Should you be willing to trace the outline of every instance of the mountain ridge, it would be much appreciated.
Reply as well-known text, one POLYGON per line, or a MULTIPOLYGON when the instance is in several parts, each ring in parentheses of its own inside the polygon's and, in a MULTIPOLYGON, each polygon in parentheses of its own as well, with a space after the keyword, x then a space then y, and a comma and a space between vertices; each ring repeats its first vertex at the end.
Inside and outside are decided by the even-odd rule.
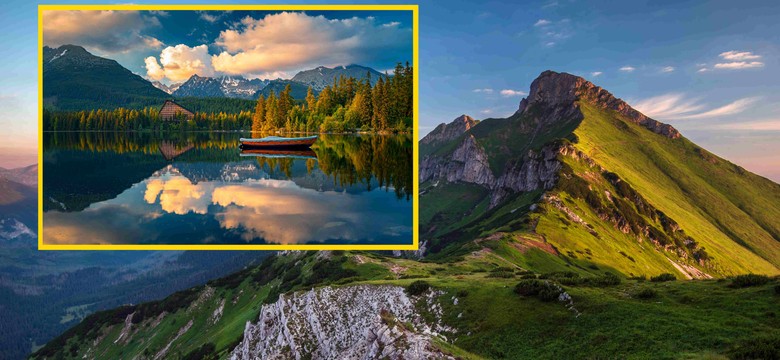
MULTIPOLYGON (((773 218, 780 210, 770 199, 780 199, 780 186, 717 157, 687 140, 673 127, 645 116, 608 92, 582 78, 570 74, 545 71, 532 83, 528 97, 522 100, 516 113, 505 119, 486 119, 467 129, 458 127, 463 133, 447 135, 448 140, 431 146, 432 140, 442 137, 447 127, 441 125, 421 140, 420 179, 425 198, 457 196, 454 183, 479 187, 486 195, 470 205, 484 210, 457 215, 435 206, 422 212, 421 230, 430 229, 423 239, 435 253, 449 246, 447 238, 480 237, 508 227, 513 231, 566 235, 551 227, 557 220, 533 212, 540 206, 584 227, 582 237, 599 237, 601 232, 588 227, 609 225, 631 250, 647 254, 648 249, 631 245, 629 238, 654 244, 652 256, 641 255, 655 267, 667 268, 686 277, 690 273, 676 270, 671 263, 685 263, 703 273, 727 274, 753 267, 756 272, 780 273, 779 223, 773 218), (530 222, 524 225, 496 215, 509 211, 523 210, 515 216, 530 222), (560 198, 575 202, 589 200, 578 210, 561 204, 560 198), (717 172, 721 184, 705 186, 717 172), (656 194, 665 194, 678 198, 678 204, 656 194), (663 259, 662 254, 674 254, 679 260, 663 259), (748 201, 757 201, 766 206, 748 205, 748 201), (592 213, 596 220, 583 220, 592 213), (615 197, 622 189, 623 199, 615 197), (758 194, 770 195, 766 201, 758 194), (690 217, 691 212, 705 215, 690 217), (713 248, 718 254, 711 258, 713 248)), ((624 272, 636 274, 640 263, 632 253, 620 249, 626 255, 616 259, 600 254, 607 264, 635 270, 624 272)), ((584 251, 578 244, 560 238, 555 247, 584 251)), ((458 125, 463 121, 459 117, 450 124, 458 125)))
POLYGON ((135 106, 140 107, 158 103, 170 95, 155 87, 147 80, 125 68, 114 60, 96 56, 90 53, 82 47, 77 45, 63 45, 55 49, 44 45, 43 52, 43 90, 44 104, 64 110, 82 109, 86 107, 93 108, 107 108, 112 109, 118 107, 120 103, 125 107, 135 106))
POLYGON ((254 79, 250 80, 240 76, 202 77, 194 74, 185 82, 177 86, 170 94, 176 97, 223 97, 249 99, 253 99, 256 92, 267 86, 270 81, 266 80, 254 79))
POLYGON ((327 86, 332 86, 336 80, 341 76, 348 77, 352 77, 358 80, 365 79, 370 72, 370 82, 372 86, 380 78, 387 80, 388 76, 377 71, 372 68, 355 64, 351 64, 346 66, 337 66, 330 68, 323 66, 308 70, 303 70, 297 73, 289 80, 298 82, 306 86, 311 86, 314 90, 321 91, 327 86))

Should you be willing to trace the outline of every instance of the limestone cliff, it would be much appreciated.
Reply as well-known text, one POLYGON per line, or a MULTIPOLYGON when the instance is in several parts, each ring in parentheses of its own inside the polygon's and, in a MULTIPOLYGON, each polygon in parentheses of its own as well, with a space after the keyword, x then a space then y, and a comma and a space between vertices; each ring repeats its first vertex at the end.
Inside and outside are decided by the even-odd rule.
POLYGON ((437 292, 431 291, 419 297, 409 297, 401 287, 391 286, 359 285, 355 286, 319 288, 305 292, 281 296, 277 302, 262 307, 257 323, 247 323, 243 340, 230 354, 232 360, 247 359, 311 358, 316 359, 414 359, 433 358, 446 359, 451 358, 433 346, 434 336, 446 340, 445 334, 455 331, 441 323, 442 310, 436 302, 437 292), (418 301, 426 305, 426 310, 436 318, 434 323, 426 322, 416 308, 418 301))

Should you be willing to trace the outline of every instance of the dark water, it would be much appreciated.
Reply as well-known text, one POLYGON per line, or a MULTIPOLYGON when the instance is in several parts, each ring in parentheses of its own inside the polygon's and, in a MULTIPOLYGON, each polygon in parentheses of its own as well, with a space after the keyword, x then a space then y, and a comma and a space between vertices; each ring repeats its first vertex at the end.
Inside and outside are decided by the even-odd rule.
POLYGON ((243 153, 237 147, 239 137, 249 135, 234 133, 176 133, 170 134, 128 133, 70 133, 44 133, 43 177, 44 193, 44 242, 52 244, 243 244, 283 243, 408 244, 412 242, 412 141, 410 135, 384 136, 322 135, 309 152, 243 153))

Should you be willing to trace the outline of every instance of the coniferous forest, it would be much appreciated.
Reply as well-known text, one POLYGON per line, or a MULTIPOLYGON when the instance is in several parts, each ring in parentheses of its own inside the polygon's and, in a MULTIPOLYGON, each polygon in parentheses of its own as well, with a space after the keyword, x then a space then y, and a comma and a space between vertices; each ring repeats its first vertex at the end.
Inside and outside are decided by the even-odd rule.
POLYGON ((77 111, 63 111, 43 110, 43 128, 47 131, 148 131, 181 130, 222 131, 250 130, 254 133, 267 132, 354 132, 358 131, 377 132, 411 132, 413 124, 413 69, 408 63, 404 66, 398 62, 392 77, 381 77, 372 84, 370 73, 362 79, 341 76, 315 96, 313 89, 309 88, 305 101, 293 100, 289 84, 280 94, 271 93, 267 98, 261 94, 257 101, 227 98, 183 98, 175 101, 196 114, 192 121, 164 121, 159 118, 159 107, 148 106, 138 109, 118 108, 111 110, 98 109, 77 111))

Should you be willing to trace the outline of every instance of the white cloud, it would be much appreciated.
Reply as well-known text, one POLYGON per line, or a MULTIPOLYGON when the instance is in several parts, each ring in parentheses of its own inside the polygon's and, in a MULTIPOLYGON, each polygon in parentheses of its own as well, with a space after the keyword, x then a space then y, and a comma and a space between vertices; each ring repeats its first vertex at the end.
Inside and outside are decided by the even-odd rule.
POLYGON ((735 61, 756 60, 761 58, 761 56, 748 51, 738 51, 734 50, 730 51, 724 52, 718 55, 725 60, 735 61))
POLYGON ((400 25, 400 22, 399 22, 393 21, 395 22, 386 23, 381 26, 385 27, 396 27, 400 25))
POLYGON ((755 97, 751 97, 749 98, 745 98, 739 99, 728 104, 702 113, 683 116, 679 119, 694 119, 709 118, 735 114, 743 112, 760 98, 755 97))
MULTIPOLYGON (((382 26, 372 17, 331 20, 321 16, 310 16, 304 13, 283 12, 267 15, 259 20, 249 17, 244 18, 236 29, 229 29, 221 32, 215 43, 224 49, 220 54, 211 56, 214 70, 229 74, 258 73, 269 71, 289 71, 311 66, 323 65, 328 66, 371 61, 388 56, 398 50, 410 49, 412 41, 411 29, 394 26, 382 26)), ((400 62, 406 59, 392 59, 400 62)))
POLYGON ((533 25, 537 27, 542 26, 546 26, 551 24, 551 21, 544 19, 540 19, 533 25))
POLYGON ((603 74, 603 72, 599 71, 595 71, 590 73, 591 77, 597 77, 603 74))
POLYGON ((763 62, 754 61, 750 62, 742 61, 737 61, 739 62, 718 63, 714 65, 715 68, 720 69, 739 69, 756 68, 765 66, 763 62))
POLYGON ((632 72, 636 69, 634 67, 630 66, 627 65, 620 68, 619 70, 625 72, 632 72))
POLYGON ((216 22, 219 18, 219 16, 217 15, 213 15, 205 12, 201 12, 199 18, 210 23, 212 23, 216 22))
POLYGON ((672 66, 666 66, 661 69, 661 72, 668 73, 675 71, 675 68, 672 66))
POLYGON ((159 49, 163 44, 160 40, 144 34, 145 29, 160 26, 160 22, 156 17, 145 15, 137 11, 78 11, 48 10, 43 12, 43 24, 44 44, 53 47, 69 44, 80 45, 95 51, 109 54, 127 52, 135 49, 150 48, 159 49))
POLYGON ((697 111, 703 110, 704 105, 698 103, 697 99, 690 100, 685 98, 684 94, 674 93, 656 96, 636 102, 632 105, 635 109, 650 117, 659 119, 674 118, 697 111))
POLYGON ((478 93, 484 93, 491 94, 495 91, 491 88, 477 88, 479 89, 474 89, 473 92, 478 93))
POLYGON ((150 13, 150 14, 161 17, 169 17, 170 15, 170 13, 166 11, 158 10, 152 10, 148 12, 150 13))
POLYGON ((703 111, 708 105, 700 103, 700 98, 688 99, 684 94, 676 93, 672 93, 653 97, 635 102, 632 106, 639 111, 652 118, 661 119, 704 119, 737 114, 746 110, 760 98, 755 97, 751 97, 739 99, 723 106, 703 111))
POLYGON ((556 46, 554 45, 557 43, 553 42, 547 42, 545 45, 545 46, 550 47, 556 46))
MULTIPOLYGON (((719 57, 727 62, 715 63, 712 69, 737 70, 762 67, 766 64, 758 60, 763 57, 748 51, 741 51, 733 50, 719 54, 719 57)), ((703 72, 710 71, 710 68, 704 67, 707 64, 699 64, 700 69, 697 72, 703 72)))
POLYGON ((162 50, 158 60, 154 57, 146 57, 145 62, 148 77, 153 80, 160 80, 166 78, 173 82, 180 82, 185 81, 195 74, 202 76, 214 76, 214 70, 211 66, 211 57, 208 53, 208 49, 206 45, 201 45, 194 47, 190 47, 184 44, 180 44, 173 47, 170 46, 162 50))
POLYGON ((504 89, 500 91, 500 94, 505 97, 521 96, 526 95, 527 95, 527 93, 522 91, 509 89, 504 89))
POLYGON ((479 112, 482 114, 487 115, 492 113, 494 111, 491 109, 484 109, 479 112))

